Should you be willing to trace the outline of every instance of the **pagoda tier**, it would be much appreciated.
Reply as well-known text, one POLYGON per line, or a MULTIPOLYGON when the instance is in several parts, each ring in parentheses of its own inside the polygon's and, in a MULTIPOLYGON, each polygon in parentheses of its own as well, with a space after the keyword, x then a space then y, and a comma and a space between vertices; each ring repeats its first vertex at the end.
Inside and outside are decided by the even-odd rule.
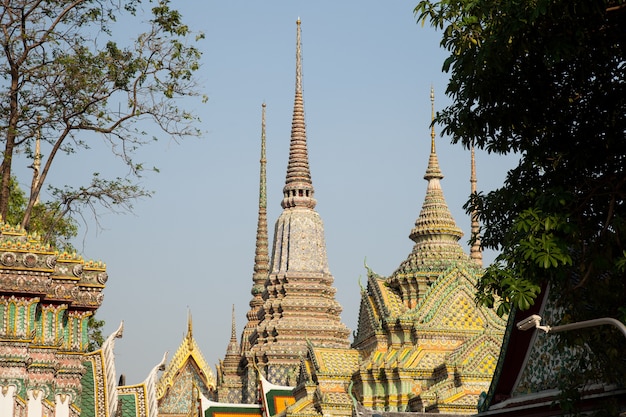
POLYGON ((300 358, 307 352, 307 341, 316 346, 331 347, 349 347, 349 331, 340 319, 341 307, 334 297, 336 291, 332 286, 334 280, 328 267, 323 223, 318 213, 313 210, 316 204, 309 166, 302 89, 300 33, 300 20, 297 25, 296 71, 296 85, 288 167, 282 202, 283 211, 276 223, 269 277, 263 296, 264 303, 259 312, 260 322, 251 342, 251 351, 259 368, 273 384, 293 385, 300 358))

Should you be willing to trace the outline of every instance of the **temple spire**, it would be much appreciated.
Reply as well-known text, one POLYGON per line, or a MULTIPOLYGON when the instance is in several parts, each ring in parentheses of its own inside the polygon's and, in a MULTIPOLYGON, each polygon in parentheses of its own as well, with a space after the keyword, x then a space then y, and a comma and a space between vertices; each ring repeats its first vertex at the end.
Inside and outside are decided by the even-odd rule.
POLYGON ((236 333, 235 308, 234 303, 232 307, 231 332, 231 336, 227 347, 225 356, 223 360, 218 368, 218 400, 221 402, 241 402, 241 386, 242 382, 238 374, 239 365, 243 357, 239 353, 236 333))
POLYGON ((431 102, 431 148, 428 165, 424 177, 428 182, 426 196, 421 212, 410 235, 411 239, 416 243, 416 249, 432 251, 436 250, 440 247, 451 245, 455 247, 454 253, 458 244, 458 240, 463 236, 463 232, 456 224, 446 203, 439 181, 444 178, 439 166, 435 143, 434 116, 434 90, 431 86, 430 98, 431 102))
MULTIPOLYGON (((476 208, 474 208, 471 213, 471 230, 473 242, 470 251, 470 257, 475 263, 482 267, 483 265, 482 253, 480 237, 480 227, 478 217, 478 212, 476 208)), ((472 198, 477 194, 477 182, 475 162, 475 148, 473 143, 471 149, 471 175, 470 179, 471 187, 471 192, 472 198)))
POLYGON ((227 348, 225 361, 231 356, 237 357, 237 361, 238 363, 239 356, 237 338, 236 332, 235 309, 234 303, 232 306, 231 329, 231 335, 229 343, 227 348))
POLYGON ((431 85, 430 100, 431 98, 431 147, 429 160, 427 169, 424 177, 429 183, 429 190, 432 182, 432 186, 440 186, 438 181, 444 178, 439 166, 435 143, 435 136, 436 138, 434 123, 435 116, 434 105, 434 89, 431 85))
POLYGON ((313 197, 313 187, 309 169, 302 89, 301 25, 299 18, 297 24, 296 57, 296 80, 289 157, 282 202, 283 210, 275 223, 270 272, 263 293, 264 304, 259 311, 259 322, 251 341, 250 353, 247 357, 248 382, 252 384, 253 367, 257 366, 272 384, 293 385, 300 365, 300 358, 307 355, 309 342, 317 347, 332 348, 349 348, 349 330, 341 321, 341 307, 335 298, 336 289, 331 286, 334 279, 329 271, 322 217, 314 209, 316 203, 313 197))
POLYGON ((236 334, 236 328, 235 311, 235 307, 233 303, 232 307, 231 324, 231 340, 232 342, 234 339, 235 343, 237 339, 236 334))
POLYGON ((314 193, 309 166, 306 131, 304 113, 304 106, 302 88, 301 26, 300 18, 297 22, 296 53, 296 76, 295 95, 293 112, 289 158, 285 186, 283 190, 284 197, 280 205, 285 209, 297 207, 301 207, 313 209, 316 205, 316 201, 313 197, 314 193))
POLYGON ((262 287, 267 277, 269 270, 268 239, 267 220, 267 196, 266 173, 266 104, 262 103, 261 143, 260 169, 259 188, 259 201, 256 242, 254 271, 253 280, 256 288, 253 288, 252 293, 255 296, 259 296, 258 291, 263 289, 262 287), (257 287, 260 283, 261 288, 257 287))
POLYGON ((267 196, 266 173, 266 104, 262 103, 261 143, 260 169, 259 188, 259 198, 258 215, 256 239, 254 265, 252 278, 253 282, 251 292, 252 298, 249 304, 250 308, 246 315, 247 321, 242 333, 241 350, 242 355, 249 351, 252 342, 250 340, 254 333, 259 322, 259 311, 264 302, 262 296, 269 273, 268 229, 267 224, 267 196))

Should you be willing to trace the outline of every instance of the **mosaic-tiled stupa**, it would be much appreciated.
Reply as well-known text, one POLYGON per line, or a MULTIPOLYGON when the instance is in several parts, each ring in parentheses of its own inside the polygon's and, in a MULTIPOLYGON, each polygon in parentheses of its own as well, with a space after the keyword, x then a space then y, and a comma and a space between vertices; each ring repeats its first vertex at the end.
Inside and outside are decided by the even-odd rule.
MULTIPOLYGON (((310 345, 307 357, 302 366, 298 384, 294 392, 296 403, 287 410, 287 416, 353 415, 356 406, 359 410, 375 410, 379 413, 394 412, 440 413, 454 415, 475 413, 480 394, 488 389, 499 353, 505 322, 492 311, 477 307, 474 301, 475 284, 482 271, 480 249, 475 238, 471 257, 464 252, 458 241, 464 235, 454 220, 446 203, 440 182, 443 178, 435 147, 434 127, 431 133, 430 153, 425 178, 428 183, 421 211, 409 236, 414 243, 413 250, 390 277, 382 277, 368 269, 367 287, 362 289, 358 326, 351 349, 329 349, 310 345)), ((475 163, 472 155, 472 188, 475 192, 475 163)), ((478 234, 477 222, 473 222, 473 233, 478 234)))
MULTIPOLYGON (((488 388, 495 367, 506 322, 490 310, 477 307, 474 300, 475 284, 482 271, 475 243, 473 247, 474 259, 465 253, 458 242, 463 234, 456 224, 447 206, 441 186, 442 175, 435 147, 435 133, 433 124, 429 160, 424 178, 428 183, 422 209, 409 236, 414 243, 412 251, 391 276, 384 278, 368 270, 368 284, 362 295, 358 328, 353 345, 361 353, 363 360, 353 377, 356 395, 364 406, 380 410, 411 411, 470 414, 475 412, 479 394, 488 388)), ((472 157, 472 189, 475 184, 474 161, 472 157)), ((431 96, 434 118, 434 95, 431 91, 431 96)))
POLYGON ((307 342, 320 347, 345 348, 349 346, 349 330, 340 320, 341 307, 335 298, 334 278, 329 271, 322 218, 315 210, 316 203, 309 165, 302 85, 301 46, 301 27, 298 19, 296 42, 296 82, 288 165, 281 204, 283 210, 276 223, 271 260, 268 254, 266 207, 265 150, 265 105, 263 109, 259 211, 252 292, 247 324, 242 335, 239 367, 235 370, 233 366, 225 367, 227 357, 231 361, 233 349, 229 346, 219 380, 218 392, 220 400, 231 402, 254 402, 258 400, 257 387, 260 372, 270 383, 284 386, 295 385, 301 360, 307 349, 307 342), (242 380, 241 389, 232 382, 235 375, 242 380))
POLYGON ((250 351, 256 365, 271 383, 282 385, 294 385, 301 357, 307 350, 307 340, 315 346, 334 347, 347 347, 350 332, 340 319, 341 307, 334 297, 336 291, 332 286, 334 279, 329 270, 326 249, 323 223, 319 214, 314 210, 316 203, 309 165, 302 85, 301 46, 301 27, 299 19, 297 25, 296 60, 296 83, 288 166, 281 205, 283 210, 275 225, 273 246, 269 276, 262 296, 264 302, 259 311, 259 323, 250 339, 250 351))

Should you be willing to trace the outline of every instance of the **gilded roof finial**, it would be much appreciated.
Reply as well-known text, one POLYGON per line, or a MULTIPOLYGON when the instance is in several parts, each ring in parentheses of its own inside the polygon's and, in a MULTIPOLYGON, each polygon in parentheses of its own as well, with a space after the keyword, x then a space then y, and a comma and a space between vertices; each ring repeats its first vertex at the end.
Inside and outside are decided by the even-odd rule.
POLYGON ((285 209, 299 207, 303 207, 313 209, 316 204, 309 166, 307 144, 302 87, 301 25, 299 18, 297 22, 296 56, 296 75, 295 96, 293 112, 291 135, 290 148, 285 187, 283 189, 283 199, 280 205, 285 209))
POLYGON ((192 316, 190 310, 188 310, 188 318, 187 329, 187 333, 186 337, 188 344, 190 350, 193 350, 193 331, 192 316))
MULTIPOLYGON (((471 213, 471 230, 473 243, 470 249, 470 257, 475 263, 482 267, 483 265, 481 242, 479 232, 480 230, 478 209, 474 208, 471 213)), ((471 187, 471 193, 473 199, 477 192, 477 182, 475 162, 475 148, 472 142, 471 151, 471 175, 470 179, 471 187)))

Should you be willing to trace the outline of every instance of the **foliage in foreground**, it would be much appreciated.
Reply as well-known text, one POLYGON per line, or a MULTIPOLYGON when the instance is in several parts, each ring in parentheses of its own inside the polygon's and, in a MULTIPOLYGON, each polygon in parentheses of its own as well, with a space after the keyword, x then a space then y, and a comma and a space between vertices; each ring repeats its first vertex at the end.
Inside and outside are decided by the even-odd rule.
MULTIPOLYGON (((502 187, 492 192, 472 196, 466 207, 479 209, 482 225, 482 246, 500 251, 495 263, 488 267, 478 287, 477 299, 480 304, 496 308, 499 314, 508 313, 513 307, 524 310, 535 303, 543 285, 549 285, 560 294, 560 304, 567 312, 562 322, 574 322, 605 316, 626 319, 626 128, 626 5, 623 0, 423 0, 415 8, 416 18, 444 31, 441 43, 451 54, 442 66, 451 76, 446 92, 454 101, 436 116, 454 142, 500 154, 516 153, 520 158, 518 166, 509 171, 502 187)), ((595 330, 582 336, 576 332, 566 335, 570 344, 588 344, 599 357, 592 367, 596 374, 582 376, 586 382, 599 375, 608 380, 619 381, 626 375, 622 350, 624 337, 609 329, 595 330)))
MULTIPOLYGON (((135 152, 154 138, 146 132, 152 126, 169 138, 177 139, 200 133, 194 126, 197 117, 180 107, 180 98, 198 95, 194 74, 199 67, 200 51, 192 44, 203 36, 198 34, 195 39, 178 11, 170 7, 169 0, 77 0, 70 2, 51 0, 6 0, 0 9, 0 135, 4 147, 0 167, 0 217, 7 219, 14 157, 21 153, 37 162, 38 178, 32 189, 19 224, 29 231, 36 206, 45 183, 56 202, 55 213, 70 216, 80 215, 81 208, 93 209, 100 204, 116 212, 131 209, 133 200, 152 195, 132 179, 141 175, 144 165, 135 159, 135 152), (130 176, 106 179, 94 172, 91 183, 74 187, 48 183, 48 176, 60 155, 73 155, 74 159, 100 139, 127 165, 130 176), (35 141, 41 137, 43 153, 37 153, 35 141)), ((66 169, 72 169, 72 157, 63 161, 66 169)))

